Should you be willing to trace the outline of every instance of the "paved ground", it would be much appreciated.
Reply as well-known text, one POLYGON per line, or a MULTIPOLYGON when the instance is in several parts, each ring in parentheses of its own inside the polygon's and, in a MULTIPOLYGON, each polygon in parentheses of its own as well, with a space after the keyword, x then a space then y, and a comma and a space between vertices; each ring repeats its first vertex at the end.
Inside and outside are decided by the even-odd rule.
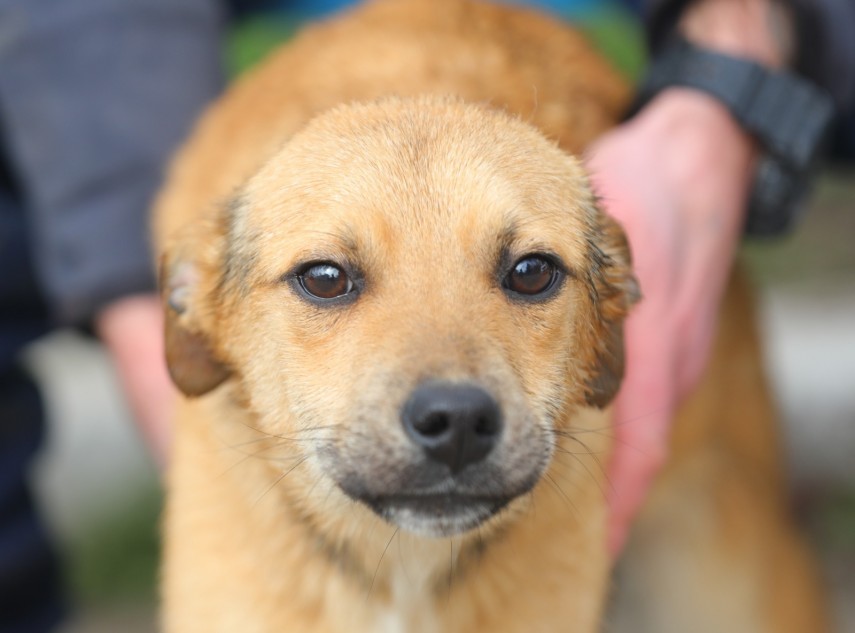
MULTIPOLYGON (((855 488, 855 250, 850 246, 855 230, 841 233, 841 223, 855 222, 855 214, 851 214, 851 192, 842 196, 833 186, 824 197, 827 214, 813 218, 794 245, 750 250, 749 255, 762 282, 761 303, 770 372, 782 407, 795 489, 803 498, 836 600, 840 633, 855 633, 855 536, 847 531, 852 527, 853 492, 855 488), (802 255, 814 240, 820 245, 804 267, 802 255), (826 503, 829 496, 849 499, 842 504, 826 503), (828 259, 828 250, 840 249, 840 257, 828 259), (835 518, 838 511, 849 517, 835 518), (800 254, 798 261, 788 251, 800 254)), ((157 476, 140 447, 101 350, 95 344, 68 333, 62 333, 34 347, 28 359, 42 378, 48 394, 53 425, 49 448, 37 472, 45 508, 58 537, 70 546, 73 560, 80 549, 106 549, 112 532, 116 516, 129 516, 150 502, 157 476)), ((150 588, 133 589, 113 601, 109 590, 111 581, 96 580, 89 586, 100 587, 86 595, 90 606, 68 633, 147 633, 154 630, 150 588)), ((150 557, 154 510, 143 514, 141 555, 150 557)), ((135 560, 132 553, 116 550, 120 561, 135 560)))

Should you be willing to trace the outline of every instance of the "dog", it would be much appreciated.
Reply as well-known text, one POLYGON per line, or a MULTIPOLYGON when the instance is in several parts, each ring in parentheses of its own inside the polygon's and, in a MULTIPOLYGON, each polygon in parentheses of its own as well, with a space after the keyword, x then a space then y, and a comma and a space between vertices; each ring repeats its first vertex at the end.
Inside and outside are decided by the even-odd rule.
POLYGON ((181 392, 168 484, 163 577, 164 627, 170 633, 562 631, 588 633, 603 630, 821 632, 827 627, 813 565, 786 514, 773 411, 766 389, 746 289, 735 281, 727 294, 713 360, 700 388, 680 412, 673 434, 671 458, 640 517, 618 571, 613 574, 605 543, 607 463, 612 444, 610 407, 623 373, 622 323, 639 295, 624 234, 599 207, 577 154, 619 120, 630 96, 627 86, 574 30, 531 11, 464 0, 377 0, 307 30, 230 89, 207 113, 171 168, 155 214, 169 370, 181 392))

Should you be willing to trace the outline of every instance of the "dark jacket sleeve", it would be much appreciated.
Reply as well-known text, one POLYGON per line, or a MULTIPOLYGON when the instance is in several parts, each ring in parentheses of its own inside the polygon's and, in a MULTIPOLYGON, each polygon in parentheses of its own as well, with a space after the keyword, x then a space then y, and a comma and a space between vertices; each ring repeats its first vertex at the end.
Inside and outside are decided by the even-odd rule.
POLYGON ((4 0, 0 5, 0 113, 8 157, 22 190, 37 273, 44 293, 58 322, 83 323, 111 299, 154 288, 148 236, 148 210, 170 155, 189 130, 202 108, 221 89, 221 8, 215 0, 4 0))

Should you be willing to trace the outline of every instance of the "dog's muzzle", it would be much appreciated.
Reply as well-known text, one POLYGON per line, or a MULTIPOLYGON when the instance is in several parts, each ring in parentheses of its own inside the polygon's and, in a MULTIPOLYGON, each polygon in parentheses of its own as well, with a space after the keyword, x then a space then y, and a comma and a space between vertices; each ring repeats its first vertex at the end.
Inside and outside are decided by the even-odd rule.
POLYGON ((539 471, 524 481, 509 481, 500 448, 506 432, 502 408, 496 398, 474 383, 425 382, 413 390, 401 408, 400 418, 410 457, 406 463, 391 462, 382 470, 374 470, 374 476, 366 478, 367 471, 339 482, 346 494, 364 503, 387 521, 409 531, 431 537, 447 537, 476 528, 498 512, 517 496, 529 491, 536 481, 539 471))

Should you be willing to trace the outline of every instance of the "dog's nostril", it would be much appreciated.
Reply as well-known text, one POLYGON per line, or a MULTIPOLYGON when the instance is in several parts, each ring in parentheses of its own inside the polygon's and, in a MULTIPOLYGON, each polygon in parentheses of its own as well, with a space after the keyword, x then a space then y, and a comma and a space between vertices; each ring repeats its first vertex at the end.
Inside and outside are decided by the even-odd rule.
POLYGON ((480 436, 490 436, 495 434, 499 431, 498 419, 489 417, 479 417, 474 428, 475 433, 480 436))
POLYGON ((415 444, 421 447, 431 460, 446 464, 453 473, 485 458, 499 441, 502 428, 502 418, 499 406, 492 396, 479 387, 444 383, 430 383, 416 388, 402 410, 402 421, 406 431, 415 444))
POLYGON ((428 437, 437 437, 448 431, 450 425, 449 420, 447 415, 443 413, 436 413, 426 417, 423 421, 417 421, 415 425, 419 433, 428 437))

